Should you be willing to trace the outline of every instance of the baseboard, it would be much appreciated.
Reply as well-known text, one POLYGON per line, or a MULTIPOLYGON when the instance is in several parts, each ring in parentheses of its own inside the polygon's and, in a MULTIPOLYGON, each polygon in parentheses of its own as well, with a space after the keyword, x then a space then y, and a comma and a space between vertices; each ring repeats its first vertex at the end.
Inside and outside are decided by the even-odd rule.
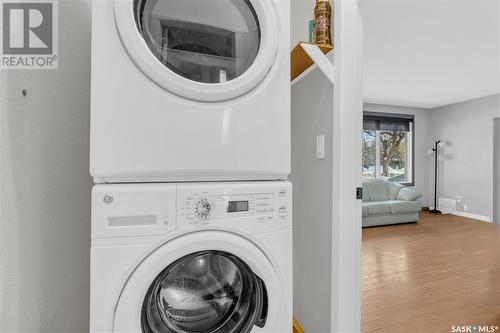
POLYGON ((454 215, 468 218, 482 221, 491 223, 493 222, 493 218, 489 216, 484 216, 477 214, 472 213, 459 210, 457 210, 457 204, 456 200, 445 198, 440 197, 438 202, 439 210, 446 214, 450 214, 454 215))
MULTIPOLYGON (((443 214, 449 214, 463 217, 478 220, 485 222, 493 223, 493 219, 492 218, 488 216, 484 216, 467 212, 459 211, 447 208, 443 208, 439 207, 443 214)), ((435 209, 433 208, 435 207, 431 206, 427 208, 430 210, 435 209)))
POLYGON ((482 221, 492 223, 493 221, 491 217, 485 216, 480 215, 467 212, 459 211, 455 211, 457 210, 450 212, 450 214, 468 218, 482 221))

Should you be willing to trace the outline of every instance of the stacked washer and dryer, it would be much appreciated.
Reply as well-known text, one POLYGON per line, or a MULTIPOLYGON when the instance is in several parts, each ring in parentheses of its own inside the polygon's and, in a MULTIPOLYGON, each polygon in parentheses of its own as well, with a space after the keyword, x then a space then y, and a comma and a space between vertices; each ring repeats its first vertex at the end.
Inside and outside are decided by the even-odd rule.
POLYGON ((291 186, 287 179, 290 167, 289 1, 276 0, 94 0, 92 12, 92 90, 90 170, 96 184, 92 193, 92 226, 90 332, 183 332, 187 333, 230 332, 292 332, 292 245, 291 186))

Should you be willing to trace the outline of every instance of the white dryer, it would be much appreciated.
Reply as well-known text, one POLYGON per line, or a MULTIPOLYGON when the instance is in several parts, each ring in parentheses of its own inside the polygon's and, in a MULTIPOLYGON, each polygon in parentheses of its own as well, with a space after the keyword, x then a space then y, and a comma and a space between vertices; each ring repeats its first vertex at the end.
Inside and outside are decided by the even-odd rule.
POLYGON ((90 169, 96 183, 192 180, 267 180, 286 179, 290 169, 290 119, 289 0, 94 0, 92 14, 92 80, 90 169))
POLYGON ((92 197, 91 300, 90 307, 90 332, 180 332, 189 333, 193 332, 245 333, 249 332, 288 333, 292 332, 292 251, 291 186, 289 182, 281 182, 161 184, 123 184, 94 186, 92 197))

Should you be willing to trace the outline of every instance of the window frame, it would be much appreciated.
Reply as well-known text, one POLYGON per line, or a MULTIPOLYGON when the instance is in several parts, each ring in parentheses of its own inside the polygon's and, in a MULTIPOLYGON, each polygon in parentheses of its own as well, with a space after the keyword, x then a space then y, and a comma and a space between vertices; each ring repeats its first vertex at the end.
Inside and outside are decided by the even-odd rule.
MULTIPOLYGON (((411 150, 407 157, 411 159, 409 165, 411 169, 409 174, 407 173, 411 178, 410 181, 400 182, 393 182, 405 186, 415 186, 415 144, 416 146, 415 137, 415 114, 403 114, 385 113, 369 111, 364 111, 362 116, 369 116, 386 117, 397 118, 410 119, 410 131, 411 135, 408 136, 410 140, 408 143, 411 150)), ((379 172, 380 166, 380 130, 373 130, 376 132, 375 141, 376 148, 375 167, 375 179, 381 179, 379 172)), ((363 128, 363 132, 365 131, 363 128)))

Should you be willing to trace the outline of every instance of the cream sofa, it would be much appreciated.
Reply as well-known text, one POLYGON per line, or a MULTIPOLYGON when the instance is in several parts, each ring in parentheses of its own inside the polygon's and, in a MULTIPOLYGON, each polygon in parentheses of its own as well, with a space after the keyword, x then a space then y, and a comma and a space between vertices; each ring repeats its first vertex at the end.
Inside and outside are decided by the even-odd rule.
POLYGON ((404 223, 417 222, 422 205, 419 200, 422 196, 422 193, 399 184, 380 179, 363 182, 363 186, 362 223, 363 227, 384 225, 404 223))

